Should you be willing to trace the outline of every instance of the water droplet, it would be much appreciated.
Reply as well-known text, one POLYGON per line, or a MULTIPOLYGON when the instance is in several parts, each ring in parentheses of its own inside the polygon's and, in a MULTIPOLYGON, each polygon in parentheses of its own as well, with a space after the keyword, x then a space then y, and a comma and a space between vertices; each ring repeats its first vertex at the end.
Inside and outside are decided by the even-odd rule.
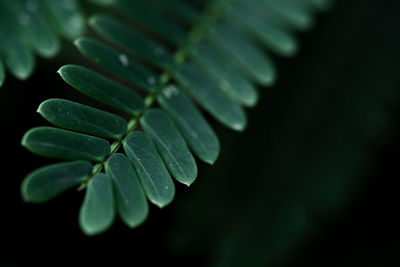
POLYGON ((18 17, 18 20, 21 25, 28 25, 30 21, 30 17, 29 15, 25 13, 21 13, 18 17))
POLYGON ((163 90, 163 93, 166 98, 170 98, 175 95, 178 95, 179 93, 176 87, 172 85, 171 85, 167 87, 163 90))
POLYGON ((153 76, 149 76, 147 80, 148 84, 151 85, 155 85, 156 84, 156 80, 153 76))
POLYGON ((129 60, 125 54, 120 54, 118 58, 122 65, 125 67, 129 66, 129 60))
POLYGON ((27 2, 26 0, 25 6, 28 12, 33 13, 37 11, 38 9, 38 2, 35 0, 28 0, 27 2))

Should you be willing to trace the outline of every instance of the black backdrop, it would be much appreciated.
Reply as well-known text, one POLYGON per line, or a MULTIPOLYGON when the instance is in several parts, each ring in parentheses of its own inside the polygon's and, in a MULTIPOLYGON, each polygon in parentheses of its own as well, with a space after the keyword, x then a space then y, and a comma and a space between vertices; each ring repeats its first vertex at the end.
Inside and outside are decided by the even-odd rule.
POLYGON ((35 75, 26 82, 17 81, 8 76, 5 84, 0 90, 0 115, 3 147, 1 181, 1 219, 0 237, 2 258, 16 259, 0 261, 0 266, 23 266, 35 262, 54 265, 69 262, 96 262, 106 257, 118 261, 124 260, 135 266, 162 264, 189 266, 397 266, 400 262, 398 250, 400 233, 398 210, 400 127, 399 104, 400 75, 400 40, 398 15, 400 4, 397 0, 356 0, 352 1, 339 1, 331 11, 317 18, 317 25, 311 32, 299 34, 301 46, 300 54, 292 59, 277 59, 280 79, 273 88, 260 88, 261 99, 257 107, 249 111, 249 128, 243 133, 235 133, 213 123, 221 141, 223 151, 214 167, 200 164, 198 180, 189 188, 178 185, 176 199, 167 207, 161 210, 153 206, 147 221, 137 229, 130 230, 117 220, 111 229, 102 235, 88 238, 78 228, 77 217, 83 194, 71 191, 46 204, 36 205, 22 203, 19 187, 24 176, 36 167, 52 162, 31 154, 19 145, 23 133, 31 127, 47 124, 35 111, 40 102, 51 97, 64 97, 70 99, 83 99, 58 77, 56 70, 63 64, 79 62, 83 60, 69 43, 65 43, 63 53, 52 61, 39 60, 35 75), (57 256, 57 261, 47 260, 57 256))

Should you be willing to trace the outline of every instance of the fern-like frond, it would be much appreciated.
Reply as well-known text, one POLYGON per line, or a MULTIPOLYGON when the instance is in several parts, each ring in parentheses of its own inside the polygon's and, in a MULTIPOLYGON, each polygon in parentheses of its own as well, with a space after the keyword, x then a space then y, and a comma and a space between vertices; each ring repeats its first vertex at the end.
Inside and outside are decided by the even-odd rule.
POLYGON ((59 71, 62 78, 74 88, 129 117, 128 122, 118 115, 62 99, 50 99, 41 104, 38 110, 46 120, 63 129, 48 127, 34 128, 25 134, 22 144, 29 150, 39 155, 77 161, 58 164, 42 168, 27 176, 23 184, 22 193, 25 200, 35 202, 45 201, 75 185, 80 185, 80 189, 86 188, 86 195, 81 210, 79 223, 86 234, 99 233, 110 227, 116 212, 127 225, 133 227, 143 222, 148 213, 146 199, 160 207, 170 204, 174 196, 175 188, 171 176, 180 182, 190 186, 197 176, 197 167, 192 153, 200 159, 211 164, 216 161, 220 148, 218 138, 197 107, 201 107, 222 124, 234 130, 241 131, 246 127, 247 120, 244 108, 255 105, 258 98, 257 85, 266 86, 272 85, 276 78, 276 69, 268 51, 285 56, 292 56, 299 49, 293 31, 309 29, 313 23, 313 14, 329 2, 324 0, 261 0, 257 1, 237 0, 191 1, 173 0, 116 0, 112 6, 126 18, 117 18, 106 15, 94 15, 88 21, 94 31, 109 42, 92 37, 80 37, 74 42, 81 53, 111 74, 110 78, 84 67, 73 65, 63 66, 59 71), (124 80, 127 86, 115 81, 114 77, 124 80), (138 88, 138 93, 127 87, 138 88))

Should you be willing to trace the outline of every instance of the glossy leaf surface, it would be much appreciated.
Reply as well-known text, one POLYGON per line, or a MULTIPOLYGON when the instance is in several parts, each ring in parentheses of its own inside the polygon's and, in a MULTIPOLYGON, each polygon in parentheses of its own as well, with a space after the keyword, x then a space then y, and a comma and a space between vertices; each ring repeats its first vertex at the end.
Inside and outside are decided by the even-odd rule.
POLYGON ((276 76, 275 67, 272 62, 272 61, 268 56, 252 43, 245 39, 230 28, 223 24, 219 24, 211 29, 209 40, 219 46, 222 51, 226 53, 226 59, 239 67, 251 78, 255 81, 264 86, 270 85, 275 82, 276 76))
POLYGON ((91 136, 51 127, 38 127, 32 129, 25 134, 22 141, 22 145, 32 152, 43 156, 64 159, 76 160, 99 161, 103 159, 110 151, 110 145, 106 140, 91 136))
POLYGON ((150 201, 160 207, 164 207, 172 201, 175 193, 175 188, 172 180, 163 162, 150 139, 144 132, 135 131, 127 136, 124 142, 124 150, 134 166, 139 176, 142 185, 146 194, 150 201))
POLYGON ((123 112, 130 114, 136 114, 140 112, 144 109, 144 103, 142 98, 138 94, 127 88, 93 71, 83 67, 75 65, 65 65, 59 71, 61 76, 65 81, 78 90, 86 94, 103 103, 123 112))
POLYGON ((212 80, 236 102, 248 106, 254 106, 258 99, 257 90, 254 85, 232 66, 226 63, 224 56, 219 53, 213 46, 203 43, 204 44, 199 44, 193 54, 194 61, 195 61, 200 65, 202 70, 206 73, 208 77, 212 80))
POLYGON ((166 67, 172 64, 172 55, 166 47, 151 40, 139 32, 128 26, 116 19, 109 16, 101 15, 97 15, 89 18, 89 23, 94 30, 106 38, 122 46, 132 53, 146 60, 156 66, 161 67, 166 67))
POLYGON ((24 180, 21 189, 23 199, 28 202, 42 202, 47 201, 72 187, 76 186, 86 178, 92 171, 92 165, 88 162, 78 161, 76 162, 68 162, 55 164, 43 167, 31 173, 24 180))
POLYGON ((197 108, 186 95, 173 85, 171 85, 166 87, 158 97, 158 101, 163 108, 168 111, 191 150, 202 160, 208 163, 213 164, 217 158, 220 150, 220 146, 218 138, 213 130, 201 114, 197 108))
POLYGON ((127 131, 127 124, 125 120, 117 115, 84 105, 70 101, 61 99, 50 99, 45 101, 39 106, 38 111, 43 117, 55 125, 61 127, 68 129, 79 131, 101 137, 118 139, 127 131))
POLYGON ((122 220, 130 227, 135 227, 142 223, 146 218, 148 214, 148 206, 146 198, 141 185, 139 182, 137 174, 128 158, 122 154, 118 153, 111 156, 105 164, 105 169, 107 174, 113 182, 114 193, 118 212, 122 220))
POLYGON ((154 73, 134 60, 129 56, 122 52, 120 52, 103 42, 87 37, 81 37, 74 42, 80 51, 87 57, 104 68, 112 72, 134 85, 139 87, 141 89, 148 91, 153 91, 159 87, 159 83, 154 73))
POLYGON ((152 139, 166 166, 172 175, 174 177, 179 181, 189 186, 193 182, 197 175, 197 168, 196 163, 183 138, 170 119, 163 110, 152 109, 145 113, 141 120, 141 124, 144 129, 152 139))
POLYGON ((93 177, 88 183, 84 200, 80 210, 79 219, 79 224, 84 233, 88 235, 93 235, 101 233, 111 226, 115 216, 114 199, 111 180, 106 174, 100 173, 93 177))
POLYGON ((247 121, 244 110, 237 104, 232 101, 227 95, 196 67, 187 62, 180 70, 176 77, 183 86, 197 99, 201 106, 202 106, 218 120, 223 124, 235 130, 241 131, 245 128, 247 121))

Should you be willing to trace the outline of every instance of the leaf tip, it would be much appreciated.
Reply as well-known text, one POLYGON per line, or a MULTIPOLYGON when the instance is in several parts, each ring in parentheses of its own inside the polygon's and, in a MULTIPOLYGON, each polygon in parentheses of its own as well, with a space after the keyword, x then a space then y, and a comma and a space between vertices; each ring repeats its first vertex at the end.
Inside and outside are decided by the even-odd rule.
POLYGON ((73 41, 73 43, 77 48, 79 48, 81 40, 81 37, 79 37, 77 38, 73 41))
POLYGON ((233 130, 240 132, 242 132, 246 129, 247 125, 247 121, 246 117, 244 113, 242 113, 240 118, 238 118, 235 122, 230 124, 229 127, 233 130))
POLYGON ((214 165, 214 164, 216 160, 216 158, 214 159, 204 159, 203 161, 208 164, 210 165, 214 165))
POLYGON ((22 183, 21 188, 21 196, 24 202, 30 202, 30 200, 28 192, 27 193, 28 180, 26 177, 22 183))
POLYGON ((79 220, 79 224, 80 228, 85 235, 88 236, 93 236, 98 235, 104 232, 110 228, 112 223, 112 222, 107 225, 99 227, 100 226, 92 226, 84 221, 86 220, 80 211, 79 220))
POLYGON ((65 71, 68 66, 69 65, 65 65, 61 67, 57 70, 57 72, 64 80, 64 77, 65 71))
POLYGON ((193 184, 197 177, 197 169, 196 167, 196 172, 194 174, 189 176, 184 179, 180 179, 180 182, 188 187, 189 187, 193 184))
POLYGON ((85 235, 89 236, 93 236, 97 234, 101 233, 101 232, 88 226, 84 223, 80 221, 80 223, 79 224, 82 231, 85 235))
POLYGON ((22 138, 21 143, 21 144, 23 147, 27 147, 28 146, 27 141, 27 137, 28 139, 29 133, 31 131, 27 131, 29 132, 26 132, 22 138))
POLYGON ((91 16, 91 17, 87 19, 87 21, 88 25, 92 27, 93 28, 96 24, 96 16, 91 16))
POLYGON ((161 209, 165 207, 172 202, 173 198, 173 195, 170 199, 161 201, 162 200, 154 200, 156 199, 150 200, 150 201, 161 209))
POLYGON ((38 107, 36 111, 38 113, 42 115, 43 117, 43 107, 47 101, 45 101, 41 103, 38 107))
POLYGON ((220 149, 218 147, 218 150, 213 153, 214 154, 207 156, 209 157, 205 157, 201 158, 204 162, 210 165, 214 165, 217 160, 219 156, 220 149))
POLYGON ((148 216, 148 209, 145 214, 140 218, 136 220, 123 220, 126 225, 130 228, 132 228, 130 229, 136 228, 143 224, 146 220, 148 216))
POLYGON ((155 202, 153 203, 161 209, 168 205, 168 203, 155 202))
POLYGON ((193 182, 194 181, 190 182, 181 182, 188 187, 190 187, 193 182))

